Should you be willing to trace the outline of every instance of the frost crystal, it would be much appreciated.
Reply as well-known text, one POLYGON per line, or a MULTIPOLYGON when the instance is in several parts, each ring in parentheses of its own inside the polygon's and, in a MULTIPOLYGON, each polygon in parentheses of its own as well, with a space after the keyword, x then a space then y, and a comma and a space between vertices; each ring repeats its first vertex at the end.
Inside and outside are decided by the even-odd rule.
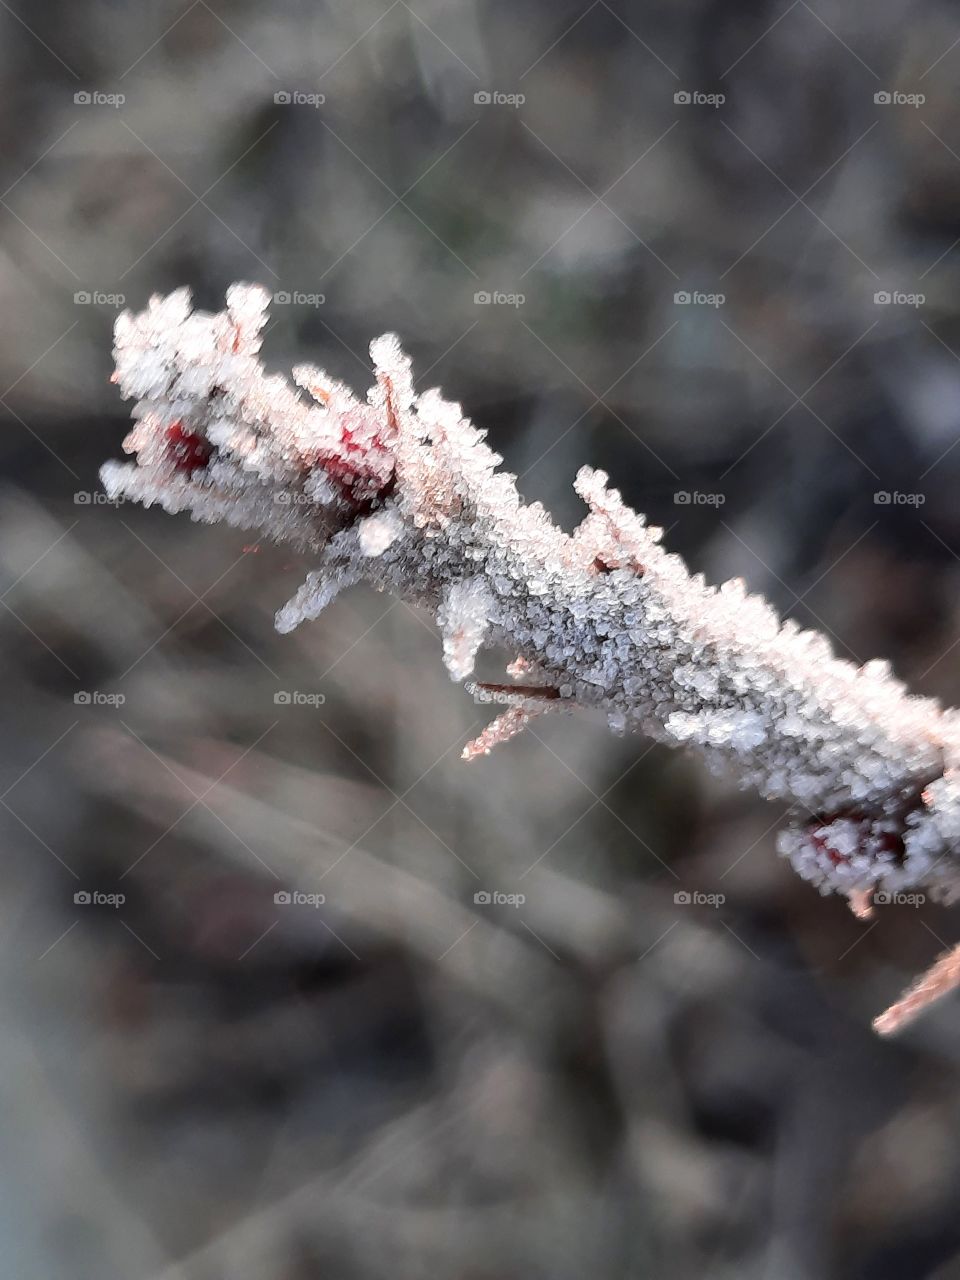
POLYGON ((453 582, 445 592, 437 616, 443 635, 444 662, 454 681, 461 681, 472 672, 476 655, 482 645, 491 620, 494 604, 494 598, 483 577, 479 576, 453 582))
POLYGON ((118 318, 115 337, 116 379, 124 396, 135 400, 133 428, 123 444, 134 464, 106 463, 100 474, 108 493, 264 533, 313 554, 316 566, 276 619, 282 632, 316 616, 343 588, 363 580, 429 610, 442 629, 445 665, 457 681, 469 675, 481 646, 509 649, 526 686, 476 686, 509 707, 464 754, 481 755, 547 709, 594 708, 618 731, 637 730, 667 743, 692 746, 766 797, 794 804, 797 821, 779 843, 801 876, 862 903, 865 891, 919 886, 948 899, 960 893, 960 752, 957 714, 908 694, 883 662, 857 667, 836 658, 825 638, 780 621, 769 605, 735 581, 711 588, 660 545, 660 533, 624 504, 604 473, 584 467, 574 484, 589 510, 573 536, 565 535, 538 503, 526 504, 479 432, 436 390, 415 395, 408 361, 392 334, 371 344, 375 382, 364 401, 311 365, 293 370, 298 392, 283 378, 265 375, 258 353, 269 295, 257 286, 234 285, 222 314, 192 313, 188 290, 152 299, 146 312, 118 318))

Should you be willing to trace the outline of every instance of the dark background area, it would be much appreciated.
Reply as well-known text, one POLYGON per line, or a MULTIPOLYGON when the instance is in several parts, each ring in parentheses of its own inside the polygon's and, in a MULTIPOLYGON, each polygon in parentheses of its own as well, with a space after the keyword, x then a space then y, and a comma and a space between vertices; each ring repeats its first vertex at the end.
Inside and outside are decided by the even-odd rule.
POLYGON ((3 649, 0 944, 0 1238, 4 1276, 78 1280, 581 1279, 586 1276, 729 1280, 906 1280, 960 1277, 960 1013, 950 999, 893 1043, 875 1040, 869 1022, 960 930, 945 908, 887 906, 866 926, 795 878, 773 850, 781 814, 688 760, 581 718, 551 717, 486 760, 464 766, 458 751, 490 716, 445 676, 434 629, 403 604, 355 588, 312 625, 280 638, 271 623, 310 563, 248 535, 97 500, 99 463, 119 454, 128 412, 108 382, 116 311, 185 283, 211 309, 234 279, 260 281, 277 295, 264 348, 272 370, 309 360, 365 390, 370 338, 395 329, 414 358, 419 387, 441 384, 490 435, 529 499, 542 499, 568 529, 582 516, 570 483, 579 464, 600 465, 712 582, 737 575, 856 661, 885 656, 916 691, 960 702, 960 287, 960 15, 948 4, 495 3, 33 3, 0 4, 0 621, 3 649), (474 901, 478 892, 525 895, 519 907, 474 901), (274 901, 292 890, 326 897, 321 907, 274 901), (76 894, 124 895, 119 905, 74 900, 76 894))

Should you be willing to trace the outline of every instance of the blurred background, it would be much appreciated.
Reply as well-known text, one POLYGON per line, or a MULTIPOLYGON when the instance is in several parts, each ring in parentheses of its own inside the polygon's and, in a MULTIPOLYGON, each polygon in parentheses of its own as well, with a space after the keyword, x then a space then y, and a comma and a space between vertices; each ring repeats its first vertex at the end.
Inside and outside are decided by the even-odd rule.
POLYGON ((570 483, 579 464, 601 465, 710 581, 737 575, 853 659, 885 656, 917 691, 960 702, 960 117, 960 18, 949 4, 559 0, 114 3, 104 0, 0 2, 0 641, 3 647, 0 945, 0 1237, 5 1276, 79 1280, 580 1280, 584 1277, 733 1280, 947 1280, 960 1275, 960 1007, 950 999, 892 1044, 874 1039, 869 1022, 960 930, 952 913, 932 905, 883 907, 868 925, 797 880, 773 851, 782 813, 642 739, 619 740, 588 718, 550 717, 488 759, 464 766, 458 752, 490 716, 445 676, 433 627, 403 604, 354 588, 314 624, 278 638, 272 616, 310 569, 307 560, 233 531, 102 502, 96 469, 120 452, 128 411, 109 384, 114 316, 182 283, 213 309, 232 280, 259 280, 275 294, 264 359, 276 371, 309 359, 364 391, 370 338, 396 329, 414 358, 420 388, 440 384, 492 438, 529 499, 542 499, 568 529, 582 516, 570 483))

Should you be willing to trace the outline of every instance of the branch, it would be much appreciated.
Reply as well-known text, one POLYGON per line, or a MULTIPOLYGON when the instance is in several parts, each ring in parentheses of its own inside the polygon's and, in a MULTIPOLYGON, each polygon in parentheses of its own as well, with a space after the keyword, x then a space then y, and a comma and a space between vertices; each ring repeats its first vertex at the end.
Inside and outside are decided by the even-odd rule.
POLYGON ((660 546, 660 533, 624 504, 603 473, 584 466, 574 482, 589 511, 572 536, 564 533, 537 502, 527 506, 480 433, 436 389, 415 395, 408 361, 391 334, 371 344, 376 380, 365 401, 311 365, 293 370, 301 395, 282 378, 265 375, 258 354, 269 295, 255 286, 234 285, 221 314, 192 313, 187 289, 152 301, 144 314, 119 316, 115 336, 116 380, 124 397, 134 399, 136 424, 123 444, 135 464, 106 463, 100 475, 109 494, 262 533, 315 555, 316 567, 276 618, 281 633, 315 617, 347 586, 364 581, 429 610, 442 630, 445 663, 455 681, 470 676, 478 650, 495 646, 517 656, 511 672, 523 685, 473 686, 476 695, 506 708, 464 753, 469 760, 517 733, 536 715, 585 707, 604 714, 614 732, 639 731, 662 742, 696 748, 712 768, 728 770, 767 799, 790 802, 795 816, 777 843, 801 876, 825 892, 844 893, 862 913, 868 895, 922 888, 933 897, 952 901, 960 892, 960 785, 957 713, 909 694, 883 661, 857 667, 834 656, 827 640, 779 617, 738 579, 713 589, 660 546))

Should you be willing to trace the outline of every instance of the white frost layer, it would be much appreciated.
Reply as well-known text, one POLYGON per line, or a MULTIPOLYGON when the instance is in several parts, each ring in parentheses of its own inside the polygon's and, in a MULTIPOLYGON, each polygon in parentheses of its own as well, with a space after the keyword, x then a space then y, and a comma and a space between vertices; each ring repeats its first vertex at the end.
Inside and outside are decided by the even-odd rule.
POLYGON ((943 886, 957 878, 960 801, 950 768, 959 763, 957 718, 929 700, 910 697, 883 662, 857 667, 836 658, 824 637, 781 622, 769 605, 735 581, 711 588, 660 545, 661 532, 625 506, 602 472, 582 468, 575 484, 589 511, 572 537, 557 527, 539 503, 525 504, 482 435, 437 391, 415 394, 408 361, 392 334, 371 344, 376 381, 364 401, 311 365, 294 371, 299 392, 281 378, 266 375, 257 355, 268 295, 252 286, 235 286, 221 315, 192 314, 186 291, 152 301, 146 313, 120 316, 116 330, 117 377, 122 393, 137 400, 134 427, 124 444, 136 464, 108 464, 102 475, 110 493, 261 531, 310 551, 316 563, 305 585, 277 616, 282 630, 315 616, 344 586, 363 580, 431 610, 443 630, 445 662, 456 680, 468 675, 482 645, 501 645, 533 667, 562 703, 599 708, 617 731, 635 730, 699 750, 713 767, 726 766, 768 798, 793 802, 802 815, 852 813, 859 845, 838 851, 800 831, 785 836, 785 848, 804 875, 844 891, 870 874, 920 876, 943 886), (171 463, 165 435, 178 422, 215 448, 210 464, 186 474, 171 463))

